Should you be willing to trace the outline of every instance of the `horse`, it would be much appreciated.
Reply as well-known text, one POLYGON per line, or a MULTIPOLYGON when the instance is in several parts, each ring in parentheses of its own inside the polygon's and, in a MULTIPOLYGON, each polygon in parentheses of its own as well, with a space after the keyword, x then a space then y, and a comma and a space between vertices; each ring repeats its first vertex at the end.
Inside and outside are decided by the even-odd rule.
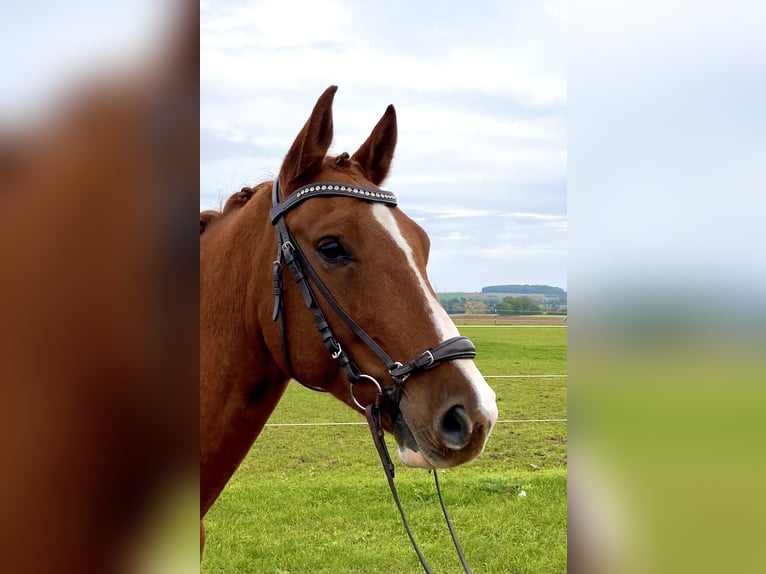
POLYGON ((327 155, 333 136, 332 105, 337 86, 330 86, 318 99, 311 114, 287 152, 276 180, 258 184, 244 202, 230 199, 235 208, 221 214, 205 231, 200 242, 200 559, 204 551, 205 536, 203 520, 263 428, 292 378, 311 389, 328 392, 359 413, 393 387, 385 382, 398 379, 395 396, 381 411, 382 427, 395 437, 399 459, 407 466, 427 469, 455 467, 480 455, 498 415, 495 395, 472 360, 474 347, 461 336, 439 302, 425 272, 431 243, 426 232, 396 206, 395 195, 380 188, 389 173, 398 136, 395 108, 390 104, 364 143, 353 154, 327 155), (409 358, 419 353, 415 359, 404 364, 380 357, 409 358), (293 278, 281 279, 282 268, 290 268, 293 278), (313 291, 320 290, 324 302, 320 305, 313 291), (295 256, 301 263, 296 275, 295 256))
POLYGON ((176 479, 196 478, 197 452, 197 319, 196 249, 183 215, 185 194, 187 218, 192 215, 199 185, 199 13, 181 6, 163 51, 129 69, 119 66, 75 84, 57 98, 51 111, 0 135, 0 205, 6 220, 0 228, 0 366, 0 508, 0 550, 4 572, 123 573, 136 566, 141 538, 148 535, 146 525, 176 479))

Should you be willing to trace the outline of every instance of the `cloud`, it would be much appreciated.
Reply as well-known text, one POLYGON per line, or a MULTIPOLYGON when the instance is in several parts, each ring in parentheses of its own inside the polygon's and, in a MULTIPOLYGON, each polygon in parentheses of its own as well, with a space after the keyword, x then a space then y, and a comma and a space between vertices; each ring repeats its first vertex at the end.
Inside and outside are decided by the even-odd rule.
POLYGON ((511 213, 505 213, 501 214, 501 217, 506 217, 521 220, 539 220, 543 221, 556 222, 566 220, 565 216, 556 214, 538 213, 513 212, 511 213))
POLYGON ((493 211, 461 208, 443 208, 432 210, 433 216, 437 219, 470 218, 481 217, 492 215, 493 211))
POLYGON ((439 237, 440 240, 447 241, 455 241, 455 242, 468 240, 473 238, 473 236, 460 233, 461 232, 452 232, 445 236, 439 237))
MULTIPOLYGON (((445 0, 436 12, 427 6, 401 0, 379 3, 318 0, 291 3, 272 0, 201 4, 201 201, 211 202, 243 185, 271 178, 321 92, 330 84, 340 85, 334 108, 335 140, 330 153, 353 152, 363 142, 389 103, 395 104, 400 135, 391 174, 383 187, 397 193, 402 208, 432 235, 432 269, 446 289, 450 282, 485 281, 486 273, 465 261, 451 262, 436 253, 457 245, 473 250, 472 262, 544 258, 546 271, 560 284, 566 268, 562 258, 554 272, 549 253, 560 253, 566 224, 566 110, 567 102, 565 13, 563 1, 528 2, 495 0, 482 3, 482 10, 467 11, 461 1, 445 0)), ((545 282, 530 265, 530 278, 513 277, 520 282, 545 282)))

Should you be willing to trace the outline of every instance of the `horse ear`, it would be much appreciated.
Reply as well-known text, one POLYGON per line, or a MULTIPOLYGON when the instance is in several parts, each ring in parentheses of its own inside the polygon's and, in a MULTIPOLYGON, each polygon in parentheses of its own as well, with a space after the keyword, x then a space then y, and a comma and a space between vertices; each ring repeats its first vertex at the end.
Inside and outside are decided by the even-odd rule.
POLYGON ((353 154, 352 159, 356 160, 361 166, 370 181, 377 185, 383 182, 388 174, 397 140, 397 126, 395 109, 393 105, 389 105, 384 114, 368 138, 357 151, 353 154))
POLYGON ((332 102, 338 86, 332 85, 319 98, 308 120, 296 138, 286 156, 280 171, 280 176, 284 187, 294 183, 308 182, 321 168, 322 162, 332 141, 333 135, 332 102))

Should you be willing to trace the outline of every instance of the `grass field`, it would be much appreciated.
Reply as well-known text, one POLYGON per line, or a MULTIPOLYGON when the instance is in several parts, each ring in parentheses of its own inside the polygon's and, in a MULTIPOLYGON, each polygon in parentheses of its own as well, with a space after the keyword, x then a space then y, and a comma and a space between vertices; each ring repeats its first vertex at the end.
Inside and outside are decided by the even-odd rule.
MULTIPOLYGON (((423 572, 399 520, 366 425, 335 426, 267 426, 205 520, 207 534, 202 573, 380 573, 391 574, 423 572)), ((439 472, 445 498, 470 565, 478 573, 562 573, 566 571, 566 422, 549 420, 567 418, 567 377, 515 378, 520 375, 566 374, 566 327, 458 325, 462 333, 474 341, 478 351, 477 363, 485 376, 510 375, 514 378, 487 378, 497 393, 501 421, 493 431, 483 456, 468 465, 439 472)), ((462 572, 442 517, 431 476, 423 470, 406 468, 395 459, 397 487, 415 536, 435 573, 462 572)), ((269 423, 361 422, 361 417, 331 397, 291 384, 269 423)), ((393 453, 393 438, 387 439, 393 453)))

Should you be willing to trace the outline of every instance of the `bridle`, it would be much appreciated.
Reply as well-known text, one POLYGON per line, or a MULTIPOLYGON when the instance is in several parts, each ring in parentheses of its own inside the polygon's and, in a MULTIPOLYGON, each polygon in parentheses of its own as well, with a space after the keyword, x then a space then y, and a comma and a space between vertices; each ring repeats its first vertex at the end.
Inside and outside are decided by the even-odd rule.
MULTIPOLYGON (((293 370, 286 329, 285 310, 283 301, 284 289, 282 278, 283 266, 288 268, 300 290, 305 305, 313 314, 317 329, 330 356, 337 361, 349 382, 351 396, 355 404, 364 411, 394 499, 411 542, 426 573, 431 574, 431 570, 417 545, 407 522, 393 481, 394 467, 385 444, 381 416, 383 410, 396 414, 405 381, 413 374, 434 368, 445 361, 460 359, 473 359, 476 355, 475 347, 468 338, 460 336, 449 339, 421 353, 406 363, 394 361, 340 306, 309 262, 288 229, 284 215, 307 199, 332 196, 352 197, 364 201, 396 206, 398 201, 392 192, 336 182, 314 183, 300 187, 283 200, 280 200, 279 177, 274 180, 272 192, 272 207, 269 214, 276 233, 277 253, 272 272, 275 299, 272 320, 279 321, 280 338, 288 373, 292 376, 293 370), (309 279, 332 309, 352 331, 380 360, 387 368, 392 383, 383 386, 373 377, 362 372, 347 353, 333 333, 311 285, 309 279), (372 382, 377 391, 376 399, 368 405, 361 404, 355 394, 356 385, 372 382)), ((442 509, 464 570, 471 574, 448 515, 439 486, 437 471, 433 472, 442 509)), ((319 392, 325 390, 300 383, 319 392)))

